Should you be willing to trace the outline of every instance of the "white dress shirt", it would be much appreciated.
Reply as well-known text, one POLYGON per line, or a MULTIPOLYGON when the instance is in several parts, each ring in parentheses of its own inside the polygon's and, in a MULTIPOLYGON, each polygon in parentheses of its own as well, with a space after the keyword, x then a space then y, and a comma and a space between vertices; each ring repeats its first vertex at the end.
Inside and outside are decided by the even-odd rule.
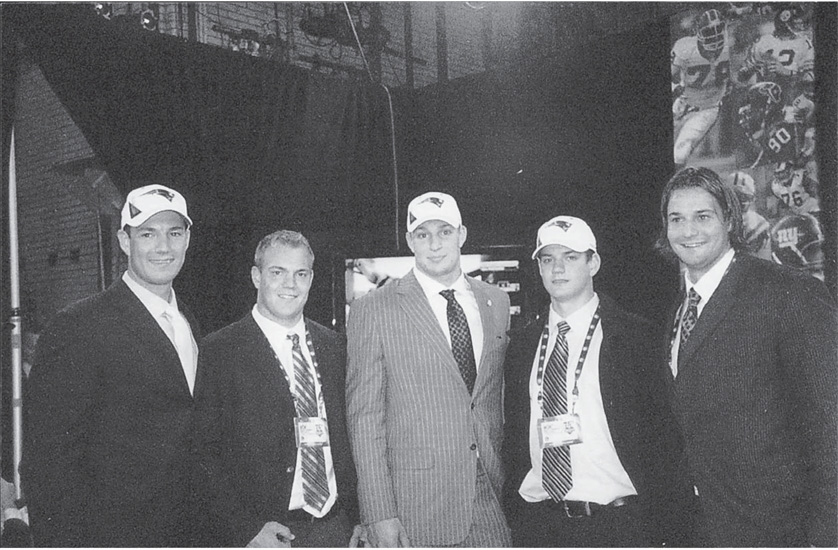
MULTIPOLYGON (((638 494, 617 455, 606 418, 600 388, 599 359, 603 338, 601 321, 595 331, 578 381, 579 399, 574 410, 579 416, 581 424, 582 443, 570 445, 571 469, 573 485, 564 498, 569 501, 584 501, 607 504, 618 498, 638 494)), ((582 348, 595 312, 599 304, 599 297, 595 294, 590 301, 564 320, 551 306, 549 314, 549 333, 544 362, 548 361, 557 337, 557 324, 563 320, 571 327, 566 336, 568 343, 567 392, 569 413, 573 400, 571 396, 575 381, 575 373, 582 348)), ((526 476, 518 492, 527 502, 538 502, 551 498, 542 486, 542 451, 539 444, 537 424, 542 415, 542 405, 538 398, 541 391, 537 375, 541 352, 538 348, 533 361, 529 386, 530 406, 529 445, 532 468, 526 476)))
POLYGON ((191 394, 193 393, 197 367, 198 348, 189 324, 187 320, 179 310, 174 288, 171 292, 171 299, 169 303, 135 281, 126 270, 121 278, 131 291, 135 294, 170 340, 178 355, 191 394), (178 336, 173 332, 173 328, 182 335, 183 343, 178 346, 178 336), (165 318, 163 314, 168 314, 171 318, 171 322, 165 318))
POLYGON ((685 300, 680 306, 676 320, 678 328, 672 343, 670 361, 670 366, 673 376, 677 376, 678 368, 678 358, 681 336, 681 318, 686 310, 690 290, 694 288, 701 298, 697 307, 697 313, 699 318, 705 307, 720 284, 734 258, 735 253, 734 249, 730 249, 696 282, 691 281, 687 270, 684 271, 685 289, 685 300))
MULTIPOLYGON (((292 334, 297 334, 302 352, 313 375, 315 383, 315 392, 320 417, 328 422, 319 378, 314 370, 311 353, 307 344, 305 323, 303 318, 292 328, 285 327, 267 318, 258 311, 258 307, 254 305, 252 312, 254 319, 268 340, 284 371, 292 392, 295 387, 295 379, 292 349, 292 342, 287 337, 292 334)), ((303 509, 314 517, 322 517, 328 513, 335 503, 337 496, 337 487, 330 445, 323 446, 329 490, 329 497, 322 510, 318 511, 304 503, 301 458, 301 449, 297 449, 296 465, 289 506, 289 510, 303 509)))
POLYGON ((430 304, 432 310, 450 346, 451 340, 447 314, 448 300, 439 293, 449 288, 455 290, 454 295, 464 312, 469 327, 475 359, 476 368, 479 368, 483 347, 483 328, 477 301, 465 277, 462 273, 450 287, 445 286, 426 275, 414 267, 413 271, 430 304))

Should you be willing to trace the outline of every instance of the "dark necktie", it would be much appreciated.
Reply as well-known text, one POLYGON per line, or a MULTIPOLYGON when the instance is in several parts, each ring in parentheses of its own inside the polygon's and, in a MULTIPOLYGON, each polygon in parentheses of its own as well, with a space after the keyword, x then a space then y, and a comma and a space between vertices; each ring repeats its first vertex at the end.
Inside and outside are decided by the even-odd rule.
POLYGON ((464 311, 455 298, 453 288, 439 292, 447 301, 447 316, 451 341, 452 351, 459 368, 462 377, 470 394, 472 393, 476 378, 476 367, 472 342, 469 328, 464 311))
POLYGON ((682 316, 681 323, 681 328, 679 348, 679 359, 689 337, 697 322, 698 316, 698 305, 701 299, 700 295, 696 292, 694 288, 691 288, 688 295, 688 305, 682 316))
MULTIPOLYGON (((325 465, 325 455, 322 447, 302 446, 301 451, 301 462, 304 498, 305 503, 318 511, 322 509, 329 497, 329 488, 325 465)), ((295 405, 298 417, 318 417, 319 413, 316 396, 314 376, 303 355, 297 334, 291 334, 287 336, 292 342, 292 349, 296 394, 295 405)))
MULTIPOLYGON (((568 344, 566 335, 570 328, 564 320, 557 324, 558 330, 555 345, 544 371, 543 380, 543 417, 550 417, 567 414, 567 400, 566 381, 568 357, 568 344)), ((542 473, 542 486, 554 501, 561 501, 572 486, 570 451, 568 446, 547 448, 543 450, 542 473)))

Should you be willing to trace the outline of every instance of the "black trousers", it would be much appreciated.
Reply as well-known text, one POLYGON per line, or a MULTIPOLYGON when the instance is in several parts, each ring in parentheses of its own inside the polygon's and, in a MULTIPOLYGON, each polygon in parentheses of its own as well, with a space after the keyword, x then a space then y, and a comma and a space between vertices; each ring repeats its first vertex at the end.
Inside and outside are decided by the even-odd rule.
POLYGON ((347 515, 342 509, 322 520, 304 520, 300 521, 288 520, 284 522, 295 536, 291 544, 292 547, 324 548, 347 547, 354 528, 347 515))
POLYGON ((535 503, 526 502, 517 495, 508 508, 508 520, 512 533, 513 546, 518 547, 648 547, 653 545, 653 537, 647 510, 637 502, 623 506, 598 509, 591 517, 577 517, 569 518, 561 506, 550 501, 535 503))

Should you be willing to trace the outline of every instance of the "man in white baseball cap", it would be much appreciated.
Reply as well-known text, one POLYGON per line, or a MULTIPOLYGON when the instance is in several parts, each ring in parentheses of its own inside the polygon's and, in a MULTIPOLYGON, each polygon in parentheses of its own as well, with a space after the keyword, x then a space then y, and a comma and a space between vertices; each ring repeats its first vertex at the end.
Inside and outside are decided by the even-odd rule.
POLYGON ((193 393, 197 364, 197 323, 176 297, 172 285, 184 262, 192 224, 183 195, 171 188, 154 184, 130 191, 123 209, 118 243, 128 259, 128 268, 121 278, 105 291, 73 304, 57 314, 40 338, 35 363, 29 376, 28 418, 22 473, 29 504, 33 537, 37 546, 177 547, 195 545, 198 532, 190 482, 193 393))
POLYGON ((667 388, 658 339, 651 324, 624 311, 611 299, 594 291, 593 278, 602 266, 595 237, 587 222, 573 216, 556 216, 539 227, 533 255, 544 287, 550 297, 550 305, 539 317, 512 335, 505 363, 505 396, 504 457, 507 476, 504 497, 514 547, 591 547, 684 545, 675 537, 689 493, 685 483, 680 483, 675 474, 680 450, 672 416, 665 402, 667 388))
POLYGON ((137 227, 156 214, 165 211, 173 211, 182 215, 188 226, 192 226, 192 221, 188 215, 186 202, 184 198, 179 192, 159 184, 152 184, 132 190, 128 195, 122 210, 120 227, 124 230, 125 226, 137 227))
POLYGON ((407 207, 407 243, 415 257, 415 267, 403 278, 380 288, 353 302, 348 325, 347 422, 358 475, 358 491, 362 522, 368 525, 369 542, 378 547, 434 546, 509 547, 509 531, 500 506, 501 479, 500 452, 502 425, 502 366, 509 323, 509 299, 504 291, 463 274, 459 252, 467 237, 456 199, 445 193, 429 192, 414 198, 407 207))

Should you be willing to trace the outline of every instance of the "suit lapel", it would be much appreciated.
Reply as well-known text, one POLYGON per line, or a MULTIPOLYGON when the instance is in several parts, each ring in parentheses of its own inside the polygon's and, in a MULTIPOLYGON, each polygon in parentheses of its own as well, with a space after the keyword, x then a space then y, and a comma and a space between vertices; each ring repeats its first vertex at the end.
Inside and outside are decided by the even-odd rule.
POLYGON ((399 304, 408 318, 414 325, 422 340, 443 359, 443 363, 459 378, 461 378, 458 366, 445 336, 422 288, 411 270, 407 275, 398 281, 397 293, 399 297, 399 304))
POLYGON ((477 284, 472 284, 472 280, 467 277, 471 289, 474 295, 478 305, 483 332, 482 352, 477 367, 478 380, 482 371, 481 367, 487 355, 490 344, 499 331, 494 322, 494 317, 492 314, 492 308, 494 304, 490 302, 488 295, 477 284))
POLYGON ((603 404, 607 418, 610 413, 610 409, 620 388, 621 382, 617 365, 621 363, 615 351, 620 347, 618 341, 621 335, 626 333, 625 329, 621 326, 622 322, 616 312, 616 306, 608 296, 600 294, 602 342, 599 359, 599 381, 603 404))
POLYGON ((147 365, 157 370, 161 377, 175 384, 191 396, 186 378, 175 347, 143 304, 124 282, 120 279, 106 291, 109 293, 109 300, 115 312, 114 321, 123 325, 125 333, 138 340, 144 350, 149 350, 147 365))
POLYGON ((267 338, 250 312, 239 322, 241 326, 243 351, 249 358, 242 363, 246 365, 251 365, 265 377, 271 386, 278 387, 290 396, 290 387, 288 381, 282 370, 283 366, 276 355, 267 338))
POLYGON ((737 254, 734 258, 733 262, 728 271, 723 277, 719 285, 702 311, 698 320, 684 347, 680 352, 679 363, 679 371, 689 367, 691 358, 701 346, 703 341, 714 331, 716 327, 725 317, 730 310, 734 307, 739 286, 744 281, 745 263, 737 254))
POLYGON ((516 349, 518 350, 516 364, 512 366, 515 370, 515 379, 522 384, 528 385, 533 366, 534 354, 540 352, 540 340, 542 336, 545 322, 545 319, 549 319, 549 305, 544 313, 531 322, 523 329, 521 344, 516 345, 516 349))

